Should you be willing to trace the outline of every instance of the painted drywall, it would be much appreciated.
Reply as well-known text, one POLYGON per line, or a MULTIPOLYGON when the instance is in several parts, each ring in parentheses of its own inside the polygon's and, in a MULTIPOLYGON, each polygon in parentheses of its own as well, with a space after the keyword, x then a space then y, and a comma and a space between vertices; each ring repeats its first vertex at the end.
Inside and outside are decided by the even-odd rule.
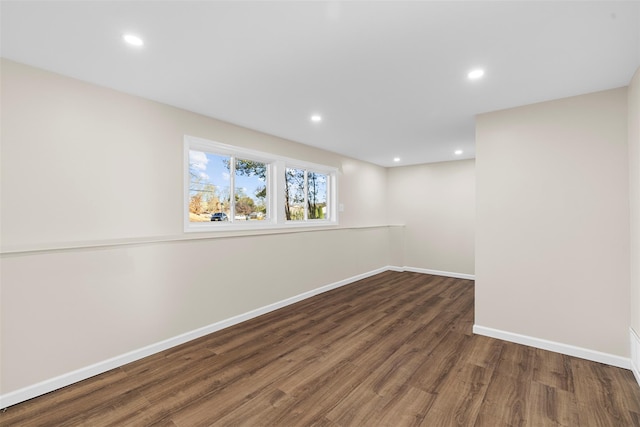
POLYGON ((1 394, 11 393, 50 379, 312 290, 389 265, 393 243, 401 231, 386 226, 386 169, 160 104, 3 59, 1 65, 1 242, 1 394), (338 228, 286 234, 234 237, 183 233, 183 136, 187 134, 331 166, 340 170, 338 193, 344 207, 338 228))
POLYGON ((389 262, 388 235, 386 228, 365 228, 265 236, 173 242, 27 254, 2 257, 2 393, 8 393, 141 348, 359 274, 381 268, 389 262))
POLYGON ((236 126, 189 112, 4 60, 2 64, 2 99, 3 179, 2 222, 11 226, 2 227, 2 247, 12 249, 51 243, 177 235, 182 233, 183 206, 175 201, 182 197, 182 141, 185 134, 336 167, 340 170, 339 197, 345 208, 339 215, 342 226, 386 224, 385 199, 385 169, 369 164, 236 126), (370 180, 377 188, 366 185, 370 180))
POLYGON ((405 266, 421 269, 473 275, 474 271, 475 225, 475 160, 462 160, 456 161, 394 168, 387 170, 389 219, 392 224, 404 224, 403 250, 405 266))
POLYGON ((477 326, 622 357, 629 358, 629 189, 627 135, 627 88, 620 88, 596 93, 479 115, 476 122, 476 305, 475 322, 477 326))
POLYGON ((631 241, 631 254, 630 258, 631 264, 631 325, 637 336, 640 336, 640 67, 632 79, 628 88, 628 127, 629 149, 629 186, 631 241))

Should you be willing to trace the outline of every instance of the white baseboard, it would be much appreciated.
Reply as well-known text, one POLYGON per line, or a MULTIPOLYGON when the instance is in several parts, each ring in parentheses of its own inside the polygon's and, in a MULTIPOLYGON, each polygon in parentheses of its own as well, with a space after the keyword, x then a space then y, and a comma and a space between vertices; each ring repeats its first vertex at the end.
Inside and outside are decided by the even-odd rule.
POLYGON ((640 338, 634 329, 630 327, 630 337, 631 359, 631 369, 633 373, 638 384, 640 385, 640 338))
POLYGON ((473 325, 473 333, 533 347, 537 348, 601 363, 626 369, 631 369, 631 359, 619 356, 557 342, 542 339, 477 325, 473 325))
POLYGON ((212 324, 112 358, 44 381, 15 391, 0 395, 0 409, 22 402, 72 384, 165 350, 259 316, 295 303, 327 291, 338 288, 394 268, 389 266, 374 270, 326 285, 280 301, 212 324))
POLYGON ((405 266, 396 271, 406 271, 419 273, 457 278, 471 280, 475 280, 475 275, 463 273, 459 273, 444 271, 435 270, 405 266))

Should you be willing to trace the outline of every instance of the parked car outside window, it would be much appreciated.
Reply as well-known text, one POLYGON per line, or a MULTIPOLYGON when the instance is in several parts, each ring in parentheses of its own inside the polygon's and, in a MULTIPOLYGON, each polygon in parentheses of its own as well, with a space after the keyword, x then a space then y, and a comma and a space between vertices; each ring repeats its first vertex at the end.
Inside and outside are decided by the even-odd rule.
POLYGON ((211 221, 227 221, 228 219, 227 215, 226 214, 222 212, 220 212, 212 214, 211 219, 211 221))

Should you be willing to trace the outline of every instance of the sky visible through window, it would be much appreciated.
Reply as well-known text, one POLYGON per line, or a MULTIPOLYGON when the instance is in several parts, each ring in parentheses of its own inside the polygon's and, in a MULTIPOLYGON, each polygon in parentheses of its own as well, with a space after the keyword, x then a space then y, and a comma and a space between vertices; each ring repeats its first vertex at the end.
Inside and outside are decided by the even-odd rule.
MULTIPOLYGON (((197 177, 202 180, 202 184, 212 184, 217 187, 221 187, 227 190, 227 197, 230 183, 230 172, 228 166, 229 157, 217 155, 200 151, 190 150, 190 168, 197 172, 197 177)), ((248 196, 254 198, 255 194, 264 183, 260 184, 255 177, 249 177, 241 175, 236 175, 235 180, 235 185, 237 189, 243 192, 248 196)))

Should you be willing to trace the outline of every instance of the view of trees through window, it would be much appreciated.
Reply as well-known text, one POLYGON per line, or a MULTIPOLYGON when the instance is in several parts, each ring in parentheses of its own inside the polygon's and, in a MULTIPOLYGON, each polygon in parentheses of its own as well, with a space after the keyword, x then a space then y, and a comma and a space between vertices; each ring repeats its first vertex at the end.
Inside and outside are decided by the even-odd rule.
POLYGON ((285 174, 286 179, 285 196, 285 214, 287 220, 327 219, 327 175, 301 169, 291 168, 287 168, 285 174))
POLYGON ((244 220, 263 220, 267 218, 266 200, 267 194, 267 189, 266 185, 267 177, 267 164, 260 162, 250 160, 236 159, 235 164, 235 182, 244 182, 246 186, 238 188, 236 185, 235 200, 235 212, 236 218, 244 216, 244 220))
POLYGON ((329 174, 316 172, 305 168, 285 167, 283 163, 278 164, 253 160, 235 156, 217 154, 198 149, 189 149, 188 213, 190 223, 217 221, 236 222, 269 220, 273 213, 268 210, 277 199, 281 204, 284 199, 284 217, 288 221, 327 220, 330 216, 327 209, 329 174), (284 172, 284 185, 279 194, 275 184, 272 188, 268 181, 271 168, 279 174, 284 172), (268 194, 270 187, 277 194, 268 194))

